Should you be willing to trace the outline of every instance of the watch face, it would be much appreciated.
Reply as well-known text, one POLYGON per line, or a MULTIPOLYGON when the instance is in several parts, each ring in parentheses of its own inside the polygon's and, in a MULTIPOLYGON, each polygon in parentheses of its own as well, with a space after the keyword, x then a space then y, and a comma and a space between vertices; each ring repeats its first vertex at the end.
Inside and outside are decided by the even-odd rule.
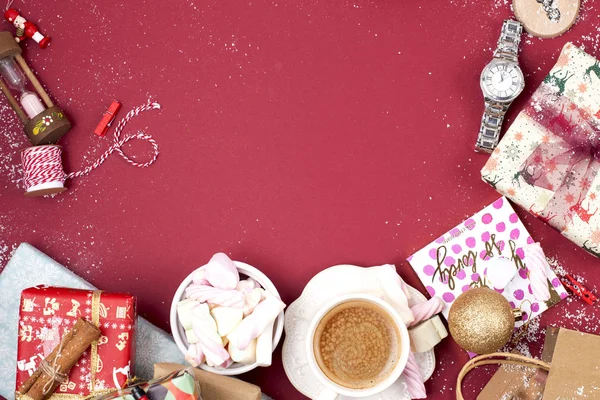
POLYGON ((524 87, 524 80, 522 72, 516 63, 508 62, 500 60, 494 60, 485 67, 482 73, 480 82, 482 90, 485 96, 493 100, 498 101, 505 102, 513 100, 520 94, 524 87))

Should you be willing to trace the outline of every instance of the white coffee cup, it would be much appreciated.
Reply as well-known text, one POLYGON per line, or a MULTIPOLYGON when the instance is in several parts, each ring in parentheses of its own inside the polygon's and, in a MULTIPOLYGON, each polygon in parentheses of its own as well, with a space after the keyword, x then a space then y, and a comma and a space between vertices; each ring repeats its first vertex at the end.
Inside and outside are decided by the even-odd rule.
POLYGON ((315 400, 334 400, 340 395, 356 398, 370 396, 374 395, 383 391, 392 385, 401 375, 406 365, 410 349, 410 341, 407 329, 400 316, 387 302, 373 296, 364 294, 351 294, 338 297, 321 307, 310 323, 307 337, 306 348, 308 359, 308 365, 314 374, 325 387, 315 400), (400 356, 398 361, 395 367, 385 379, 375 386, 364 389, 355 389, 349 388, 339 385, 331 380, 323 373, 316 360, 313 343, 316 330, 319 323, 328 312, 336 306, 348 302, 357 300, 371 302, 383 309, 395 323, 400 334, 401 343, 400 356))

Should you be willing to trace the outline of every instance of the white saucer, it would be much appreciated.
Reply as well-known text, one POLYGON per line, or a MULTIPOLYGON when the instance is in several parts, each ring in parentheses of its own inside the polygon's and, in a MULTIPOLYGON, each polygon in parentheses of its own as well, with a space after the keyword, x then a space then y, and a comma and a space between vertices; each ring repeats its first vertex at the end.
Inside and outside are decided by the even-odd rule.
MULTIPOLYGON (((282 351, 284 369, 289 379, 296 389, 306 396, 312 399, 316 398, 320 392, 324 388, 309 368, 305 348, 306 334, 311 320, 322 304, 335 297, 343 294, 362 293, 371 294, 379 296, 381 292, 377 277, 381 267, 374 267, 366 268, 348 265, 337 265, 329 268, 319 273, 309 281, 300 297, 289 306, 285 313, 285 321, 284 326, 286 335, 282 351)), ((365 400, 411 400, 402 376, 397 382, 380 394, 363 398, 365 400)), ((420 366, 425 381, 431 377, 435 368, 435 361, 434 350, 422 353, 415 353, 416 359, 420 366)), ((415 289, 409 286, 413 304, 426 301, 425 296, 415 289)), ((340 396, 339 400, 352 398, 340 396)))

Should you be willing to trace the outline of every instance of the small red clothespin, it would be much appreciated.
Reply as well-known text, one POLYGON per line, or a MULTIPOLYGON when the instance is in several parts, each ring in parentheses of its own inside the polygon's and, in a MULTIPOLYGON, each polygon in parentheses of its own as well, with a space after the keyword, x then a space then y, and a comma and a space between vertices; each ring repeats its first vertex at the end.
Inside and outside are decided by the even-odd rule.
POLYGON ((121 103, 114 99, 107 111, 104 113, 102 118, 100 122, 94 131, 95 134, 102 137, 106 134, 111 124, 114 120, 117 113, 121 106, 121 103))
POLYGON ((576 280, 575 280, 571 275, 567 274, 563 277, 559 277, 564 286, 566 287, 583 300, 587 303, 591 305, 596 301, 597 301, 597 297, 585 287, 576 280))

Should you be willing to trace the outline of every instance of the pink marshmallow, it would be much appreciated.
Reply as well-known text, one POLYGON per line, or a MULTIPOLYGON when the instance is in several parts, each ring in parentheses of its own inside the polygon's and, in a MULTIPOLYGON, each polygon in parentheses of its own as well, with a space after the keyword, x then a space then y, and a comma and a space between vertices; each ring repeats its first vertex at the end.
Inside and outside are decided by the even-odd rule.
POLYGON ((209 283, 207 279, 206 278, 206 273, 204 265, 203 267, 198 268, 193 274, 192 279, 193 283, 201 285, 208 285, 209 283))
POLYGON ((216 253, 211 259, 208 264, 203 267, 205 271, 205 278, 213 287, 226 290, 231 290, 235 289, 239 281, 239 273, 233 261, 224 253, 216 253))
POLYGON ((235 308, 244 308, 245 303, 244 300, 244 294, 236 290, 225 290, 205 285, 192 284, 186 288, 185 293, 186 298, 193 299, 203 303, 208 303, 214 305, 218 305, 235 308))
POLYGON ((226 336, 232 344, 237 348, 241 350, 245 350, 253 340, 261 334, 271 322, 275 321, 281 311, 285 308, 285 304, 275 296, 267 295, 266 299, 258 304, 250 315, 243 319, 236 329, 226 336))
POLYGON ((444 301, 438 297, 433 297, 426 302, 418 303, 410 308, 414 317, 414 321, 408 327, 418 325, 418 324, 431 318, 439 313, 444 309, 445 305, 444 301))
POLYGON ((222 339, 217 333, 214 322, 211 325, 210 321, 203 321, 204 318, 212 318, 209 313, 208 316, 200 317, 198 314, 193 323, 193 329, 194 333, 198 339, 197 347, 200 349, 205 356, 207 361, 216 366, 219 366, 223 364, 230 358, 229 354, 223 345, 222 339))
POLYGON ((409 354, 408 360, 405 368, 402 374, 405 380, 409 394, 411 399, 423 399, 427 397, 426 390, 424 385, 421 371, 412 351, 409 354))
POLYGON ((190 345, 184 359, 194 367, 197 367, 204 362, 205 358, 204 354, 201 349, 197 344, 190 344, 190 345))
POLYGON ((529 271, 529 278, 534 298, 539 301, 545 301, 549 300, 551 296, 549 291, 548 274, 550 268, 542 248, 539 243, 525 245, 524 249, 526 264, 529 271))

